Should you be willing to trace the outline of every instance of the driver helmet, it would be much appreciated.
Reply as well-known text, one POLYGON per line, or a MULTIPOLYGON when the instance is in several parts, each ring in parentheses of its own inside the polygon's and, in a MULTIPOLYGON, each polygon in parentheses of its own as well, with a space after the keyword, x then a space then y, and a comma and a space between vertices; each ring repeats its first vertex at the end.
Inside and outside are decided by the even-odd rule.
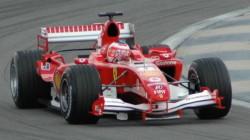
POLYGON ((121 42, 115 42, 111 44, 110 44, 107 51, 107 61, 110 62, 126 61, 130 60, 129 59, 130 53, 130 49, 128 45, 128 44, 121 42))

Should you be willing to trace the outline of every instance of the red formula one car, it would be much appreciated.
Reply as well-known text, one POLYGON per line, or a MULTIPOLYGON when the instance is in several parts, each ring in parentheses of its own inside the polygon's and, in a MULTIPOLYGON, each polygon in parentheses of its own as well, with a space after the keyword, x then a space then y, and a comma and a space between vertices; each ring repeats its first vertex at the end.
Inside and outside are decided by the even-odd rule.
POLYGON ((194 109, 196 115, 202 119, 216 119, 226 116, 230 110, 231 104, 231 84, 227 69, 222 61, 217 58, 205 58, 194 61, 190 67, 186 81, 181 81, 183 62, 175 57, 176 52, 165 45, 161 45, 141 46, 135 43, 135 32, 133 24, 118 22, 113 19, 114 16, 122 15, 123 14, 115 11, 110 13, 102 13, 98 16, 107 16, 109 19, 104 23, 99 23, 88 25, 41 27, 41 34, 37 36, 38 42, 38 49, 34 50, 17 51, 11 61, 10 70, 11 91, 14 102, 18 108, 32 108, 47 105, 58 108, 62 113, 67 122, 75 124, 80 123, 97 123, 99 118, 106 114, 115 115, 117 119, 122 120, 132 119, 151 120, 182 118, 184 109, 194 109), (96 41, 92 47, 76 49, 68 47, 69 49, 57 51, 49 49, 49 44, 64 42, 74 42, 77 41, 96 41), (79 55, 70 63, 66 63, 64 58, 61 52, 76 51, 87 51, 92 51, 87 55, 79 55))

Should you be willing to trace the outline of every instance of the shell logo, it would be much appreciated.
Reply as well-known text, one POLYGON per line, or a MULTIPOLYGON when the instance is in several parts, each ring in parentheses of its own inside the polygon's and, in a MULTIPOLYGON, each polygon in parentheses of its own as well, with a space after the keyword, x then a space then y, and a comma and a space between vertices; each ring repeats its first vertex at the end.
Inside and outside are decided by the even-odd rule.
POLYGON ((113 70, 113 80, 116 81, 118 76, 118 72, 117 67, 114 67, 113 70))
POLYGON ((60 89, 61 83, 61 78, 62 78, 60 74, 58 73, 60 72, 56 72, 54 78, 54 82, 56 89, 60 89))

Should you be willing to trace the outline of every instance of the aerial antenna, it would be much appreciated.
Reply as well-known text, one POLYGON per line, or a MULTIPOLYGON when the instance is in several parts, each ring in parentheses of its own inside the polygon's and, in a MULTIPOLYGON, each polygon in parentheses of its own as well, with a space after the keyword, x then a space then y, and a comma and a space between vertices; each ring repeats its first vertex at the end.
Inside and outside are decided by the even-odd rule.
POLYGON ((109 17, 109 20, 112 20, 114 16, 121 16, 124 14, 121 12, 101 12, 103 13, 99 13, 98 16, 101 17, 107 17, 105 16, 109 17))

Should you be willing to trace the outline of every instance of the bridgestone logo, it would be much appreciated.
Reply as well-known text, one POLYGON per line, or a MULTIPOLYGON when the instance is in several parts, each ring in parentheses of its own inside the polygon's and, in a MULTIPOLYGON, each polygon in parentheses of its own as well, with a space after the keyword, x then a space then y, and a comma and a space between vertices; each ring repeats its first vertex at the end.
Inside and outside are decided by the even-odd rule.
POLYGON ((156 61, 155 64, 159 66, 173 65, 176 65, 176 61, 156 61))

